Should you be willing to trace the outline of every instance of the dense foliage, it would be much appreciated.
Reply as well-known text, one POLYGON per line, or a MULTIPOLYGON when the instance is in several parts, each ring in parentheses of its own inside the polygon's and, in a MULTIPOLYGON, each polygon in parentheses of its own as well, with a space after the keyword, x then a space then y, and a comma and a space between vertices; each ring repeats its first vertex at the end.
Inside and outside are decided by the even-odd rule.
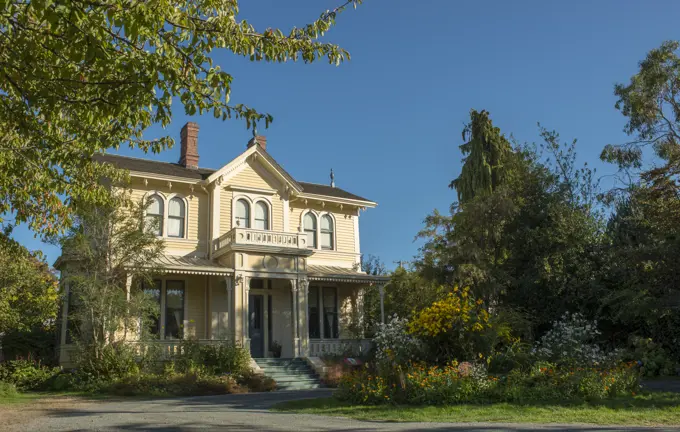
POLYGON ((273 118, 241 103, 229 103, 234 77, 213 63, 215 53, 223 50, 256 62, 302 61, 308 63, 324 59, 336 65, 349 58, 349 54, 337 45, 318 41, 334 25, 338 14, 350 6, 357 6, 362 0, 349 0, 324 13, 315 21, 287 32, 272 28, 258 29, 239 17, 239 2, 234 0, 154 0, 131 2, 125 0, 0 1, 0 161, 0 214, 12 213, 17 223, 27 222, 36 232, 53 234, 67 228, 72 220, 71 201, 101 204, 108 201, 107 187, 98 180, 104 177, 119 180, 122 175, 109 166, 92 162, 92 155, 124 145, 158 153, 174 143, 169 136, 148 140, 143 133, 153 125, 167 126, 173 116, 173 102, 189 115, 211 113, 218 119, 243 118, 248 128, 257 121, 268 125, 273 118))
POLYGON ((489 375, 483 365, 453 362, 445 366, 432 366, 413 364, 400 374, 391 376, 378 375, 365 368, 341 378, 335 397, 357 404, 381 404, 390 403, 420 405, 445 405, 465 403, 513 402, 522 403, 557 401, 577 401, 599 399, 634 394, 639 391, 639 375, 634 365, 628 364, 610 368, 599 369, 586 367, 578 368, 559 368, 549 363, 537 363, 528 370, 515 369, 510 374, 498 376, 489 375))
POLYGON ((30 252, 24 247, 9 237, 8 233, 0 233, 0 336, 11 331, 26 331, 36 326, 45 327, 50 325, 50 321, 55 318, 58 308, 58 294, 56 277, 50 270, 41 252, 30 252))
POLYGON ((158 305, 152 301, 142 289, 143 284, 149 282, 157 270, 158 261, 164 250, 164 243, 144 224, 156 222, 143 218, 146 204, 133 201, 126 191, 114 193, 112 205, 94 207, 87 204, 79 206, 76 211, 76 222, 59 241, 62 248, 61 265, 63 283, 68 286, 68 295, 64 300, 68 302, 68 335, 78 347, 79 362, 95 362, 107 355, 106 351, 113 342, 144 339, 148 321, 158 312, 158 305), (127 286, 128 278, 132 279, 132 286, 127 286))

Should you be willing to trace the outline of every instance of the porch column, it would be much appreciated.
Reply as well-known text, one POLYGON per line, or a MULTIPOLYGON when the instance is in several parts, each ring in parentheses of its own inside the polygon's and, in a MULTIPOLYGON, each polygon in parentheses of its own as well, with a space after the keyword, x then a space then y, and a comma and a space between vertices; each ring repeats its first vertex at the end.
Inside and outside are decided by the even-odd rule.
POLYGON ((299 280, 299 296, 303 297, 299 303, 301 309, 299 318, 300 326, 300 335, 301 349, 300 356, 309 356, 309 317, 308 315, 309 309, 307 304, 308 300, 309 281, 304 277, 299 280))
POLYGON ((131 298, 131 291, 132 281, 133 277, 131 273, 127 273, 126 276, 126 286, 125 284, 126 300, 129 302, 131 298))
POLYGON ((384 299, 384 284, 380 284, 379 287, 380 301, 381 319, 381 323, 385 325, 385 320, 384 299))
POLYGON ((250 352, 249 321, 250 323, 249 310, 249 290, 250 292, 249 282, 250 278, 244 276, 242 277, 243 307, 243 332, 244 348, 250 352))
POLYGON ((293 342, 293 357, 299 357, 300 353, 299 325, 298 316, 299 299, 298 286, 298 281, 294 278, 291 282, 292 311, 293 342))
POLYGON ((233 294, 233 280, 231 276, 224 276, 227 294, 227 334, 233 343, 235 339, 234 318, 235 314, 233 294))

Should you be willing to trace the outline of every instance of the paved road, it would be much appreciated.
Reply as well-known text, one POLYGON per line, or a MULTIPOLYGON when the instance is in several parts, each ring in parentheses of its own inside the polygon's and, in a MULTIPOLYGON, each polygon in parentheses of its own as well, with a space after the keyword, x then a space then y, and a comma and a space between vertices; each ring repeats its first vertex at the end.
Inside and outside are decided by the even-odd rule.
MULTIPOLYGON (((344 431, 352 432, 375 431, 415 431, 419 430, 442 431, 474 431, 479 432, 540 430, 547 431, 596 431, 611 432, 625 429, 618 427, 592 427, 584 426, 479 424, 405 423, 369 422, 342 418, 268 412, 268 408, 281 401, 304 398, 328 397, 331 393, 327 390, 283 392, 205 397, 182 398, 148 401, 100 401, 77 403, 71 406, 53 407, 44 410, 41 415, 29 416, 29 420, 9 426, 0 419, 0 430, 45 432, 70 431, 167 431, 176 432, 214 430, 223 431, 344 431)), ((658 431, 671 429, 633 428, 628 430, 658 431)))

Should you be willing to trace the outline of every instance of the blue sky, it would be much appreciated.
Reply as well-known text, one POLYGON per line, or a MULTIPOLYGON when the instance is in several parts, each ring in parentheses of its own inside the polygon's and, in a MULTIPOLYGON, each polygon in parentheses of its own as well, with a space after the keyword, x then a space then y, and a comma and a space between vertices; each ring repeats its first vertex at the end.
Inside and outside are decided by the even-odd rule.
MULTIPOLYGON (((343 13, 325 40, 339 44, 351 52, 353 60, 338 67, 322 62, 310 65, 253 63, 220 51, 215 61, 234 76, 232 103, 245 103, 274 116, 274 124, 259 132, 268 138, 268 151, 298 180, 327 184, 330 168, 335 170, 337 186, 379 202, 379 206, 361 214, 361 251, 376 254, 392 268, 394 260, 410 260, 417 253, 418 243, 413 241, 426 215, 436 208, 446 211, 456 195, 446 186, 460 171, 461 130, 471 108, 488 110, 503 132, 522 141, 538 141, 537 121, 549 129, 557 129, 565 140, 578 139, 579 159, 595 165, 601 175, 614 172, 613 167, 599 164, 598 155, 605 144, 625 141, 624 118, 614 107, 613 85, 617 82, 627 82, 647 52, 668 39, 680 38, 677 28, 680 1, 518 1, 366 0, 363 6, 343 13)), ((242 0, 240 16, 259 28, 300 26, 318 17, 323 10, 335 7, 342 0, 242 0)), ((190 119, 200 124, 199 149, 201 167, 217 168, 242 152, 251 134, 240 121, 218 121, 210 114, 190 119)), ((44 249, 51 264, 59 256, 59 249, 42 243, 23 227, 17 228, 13 236, 31 249, 44 249)), ((173 123, 168 129, 149 129, 147 137, 169 134, 178 139, 181 126, 189 119, 177 103, 173 123)), ((157 160, 178 161, 179 145, 162 154, 146 156, 157 160)), ((119 153, 143 157, 142 152, 123 149, 119 153)))

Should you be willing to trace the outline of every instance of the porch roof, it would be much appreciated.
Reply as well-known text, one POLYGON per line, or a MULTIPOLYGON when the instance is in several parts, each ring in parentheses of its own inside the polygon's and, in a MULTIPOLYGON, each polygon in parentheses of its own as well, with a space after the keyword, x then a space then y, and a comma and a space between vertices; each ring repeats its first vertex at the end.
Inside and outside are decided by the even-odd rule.
POLYGON ((182 274, 213 275, 232 275, 234 270, 216 263, 209 259, 194 257, 188 257, 165 255, 160 258, 156 264, 163 271, 167 273, 182 274))
POLYGON ((309 265, 307 271, 308 279, 312 281, 323 281, 344 282, 353 283, 376 284, 383 284, 389 281, 389 276, 380 276, 370 275, 353 269, 333 266, 315 265, 309 265))

